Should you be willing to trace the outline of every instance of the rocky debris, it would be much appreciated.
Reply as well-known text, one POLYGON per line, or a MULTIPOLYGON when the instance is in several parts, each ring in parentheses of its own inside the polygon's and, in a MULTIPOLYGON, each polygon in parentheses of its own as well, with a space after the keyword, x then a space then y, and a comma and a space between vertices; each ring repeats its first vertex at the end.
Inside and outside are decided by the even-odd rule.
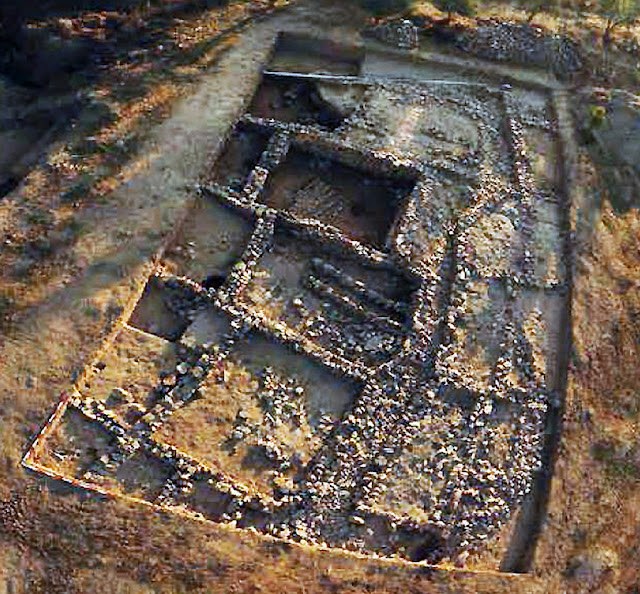
POLYGON ((363 89, 362 85, 352 84, 350 79, 347 83, 339 83, 335 84, 332 82, 325 83, 318 82, 317 87, 319 92, 324 100, 332 105, 344 115, 344 117, 348 117, 358 106, 361 100, 363 89))
POLYGON ((516 190, 519 194, 516 198, 520 213, 520 224, 518 230, 522 238, 523 247, 522 262, 522 278, 524 282, 535 283, 535 270, 533 240, 533 235, 535 223, 533 206, 540 198, 535 186, 525 145, 522 127, 516 116, 517 112, 509 93, 505 91, 504 95, 505 113, 508 126, 508 137, 513 155, 514 173, 516 190))
POLYGON ((104 475, 112 475, 122 463, 138 452, 142 452, 164 464, 166 468, 173 470, 165 482, 161 492, 153 502, 163 505, 174 505, 190 492, 197 477, 201 475, 208 475, 208 481, 218 492, 228 496, 227 513, 226 520, 239 519, 245 513, 257 509, 267 512, 270 508, 270 503, 250 494, 248 489, 221 473, 212 471, 174 447, 161 443, 150 437, 149 433, 137 427, 128 427, 113 413, 107 410, 101 402, 90 399, 76 398, 69 403, 90 421, 98 424, 114 439, 112 449, 101 455, 84 473, 83 479, 101 482, 104 475))
POLYGON ((116 386, 110 393, 105 403, 108 408, 118 407, 122 405, 130 403, 133 399, 130 393, 123 389, 116 386))
POLYGON ((289 74, 278 75, 271 72, 266 74, 263 80, 263 86, 271 96, 269 101, 256 108, 257 113, 264 115, 268 114, 282 117, 286 119, 293 119, 301 124, 320 127, 326 130, 334 130, 339 127, 345 116, 342 112, 339 105, 335 105, 324 98, 319 86, 316 81, 303 77, 297 77, 289 74))
POLYGON ((313 269, 320 274, 325 276, 333 280, 342 288, 348 291, 364 301, 366 303, 384 312, 401 318, 407 314, 407 308, 405 304, 402 304, 387 298, 374 289, 369 287, 364 283, 349 276, 339 269, 324 260, 320 258, 314 258, 311 262, 313 269))
POLYGON ((194 349, 189 354, 188 360, 180 361, 177 365, 173 383, 165 384, 156 387, 157 403, 142 416, 138 425, 141 429, 156 430, 164 423, 171 414, 198 396, 198 388, 210 373, 220 374, 223 367, 224 360, 229 356, 236 342, 246 334, 248 327, 235 319, 231 324, 231 329, 223 338, 220 344, 205 344, 194 349))
POLYGON ((267 250, 272 240, 275 227, 276 216, 271 213, 260 212, 252 235, 242 257, 233 267, 225 283, 218 292, 218 300, 222 303, 232 303, 237 300, 252 278, 252 272, 262 254, 267 250))
POLYGON ((416 49, 418 46, 418 29, 411 21, 404 19, 397 19, 365 30, 364 34, 368 36, 373 37, 383 42, 397 47, 403 49, 416 49))
POLYGON ((511 23, 495 19, 482 23, 474 30, 468 30, 458 37, 457 45, 465 51, 484 59, 510 62, 547 68, 551 67, 555 75, 564 80, 584 67, 584 59, 577 43, 563 35, 546 33, 540 28, 528 23, 511 23))
POLYGON ((471 96, 453 85, 442 87, 407 81, 391 83, 378 81, 368 86, 360 105, 342 126, 342 136, 346 142, 367 146, 375 155, 385 155, 390 152, 395 153, 396 162, 404 161, 404 170, 416 180, 435 170, 438 175, 449 175, 455 179, 464 178, 476 179, 480 162, 489 162, 492 156, 487 151, 490 147, 487 136, 488 131, 496 138, 500 135, 499 107, 497 103, 499 96, 495 91, 479 84, 471 96), (453 110, 469 119, 461 129, 461 122, 446 127, 439 120, 421 115, 432 110, 441 113, 445 118, 453 110), (401 122, 397 115, 411 112, 416 134, 398 138, 397 133, 401 122))
POLYGON ((389 328, 393 331, 399 331, 401 327, 400 323, 393 319, 381 316, 364 307, 357 301, 348 295, 335 288, 331 285, 312 275, 305 278, 307 286, 321 297, 329 299, 348 312, 358 317, 371 321, 374 325, 389 328))
MULTIPOLYGON (((296 351, 304 354, 318 361, 338 375, 361 381, 365 380, 371 372, 362 362, 349 360, 344 355, 344 350, 339 347, 329 351, 307 336, 301 334, 281 322, 271 320, 265 315, 260 312, 241 305, 230 305, 219 302, 216 305, 229 314, 241 320, 250 327, 269 334, 274 340, 290 346, 296 351)), ((319 325, 318 333, 327 327, 322 320, 315 318, 319 325)))
POLYGON ((289 149, 291 141, 291 135, 286 131, 277 131, 271 138, 264 152, 262 154, 258 166, 259 167, 269 172, 273 171, 284 159, 289 149))
MULTIPOLYGON (((161 274, 161 281, 173 292, 169 307, 190 319, 206 307, 227 313, 231 329, 217 344, 183 344, 176 367, 159 381, 154 405, 129 425, 98 401, 77 399, 71 403, 89 419, 101 425, 114 439, 114 449, 95 466, 105 471, 141 449, 172 469, 157 502, 172 505, 190 493, 198 476, 209 472, 214 489, 228 498, 222 521, 243 523, 256 510, 269 515, 264 531, 282 538, 386 555, 401 554, 410 559, 436 561, 446 554, 459 563, 500 530, 531 488, 532 476, 540 467, 544 427, 550 396, 515 304, 524 290, 541 289, 531 261, 534 218, 532 204, 539 199, 523 136, 519 101, 506 89, 437 89, 416 83, 370 84, 372 93, 393 92, 409 106, 431 103, 463 114, 477 126, 477 144, 457 155, 451 150, 435 165, 410 152, 400 155, 370 143, 360 147, 349 141, 345 130, 331 134, 316 127, 245 117, 246 121, 269 130, 272 137, 242 191, 212 184, 200 190, 254 220, 254 231, 243 254, 221 286, 206 287, 190 279, 161 274), (265 422, 255 424, 244 410, 238 412, 228 442, 232 449, 242 443, 266 460, 278 502, 264 502, 230 479, 149 437, 172 412, 196 398, 201 381, 218 371, 234 344, 253 328, 363 385, 357 400, 339 423, 329 415, 320 416, 316 432, 325 440, 305 467, 296 449, 280 437, 280 429, 300 430, 306 422, 304 387, 266 367, 260 375, 256 397, 265 422), (260 203, 265 184, 294 141, 318 159, 336 159, 378 175, 401 180, 412 187, 388 242, 391 254, 375 250, 314 219, 303 219, 260 203), (392 270, 415 287, 409 304, 389 298, 381 289, 354 278, 326 257, 313 257, 303 278, 322 304, 312 312, 302 288, 289 302, 303 321, 297 327, 271 317, 244 297, 262 257, 277 247, 276 233, 283 229, 297 241, 315 241, 324 251, 367 268, 392 270), (487 379, 469 364, 470 355, 464 331, 473 307, 473 282, 490 282, 502 288, 506 305, 491 321, 499 331, 499 356, 487 379), (500 248, 487 246, 488 263, 479 257, 471 230, 496 213, 506 216, 521 241, 515 260, 504 267, 500 248), (404 480, 419 484, 421 520, 386 510, 379 502, 404 480), (429 188, 461 185, 462 207, 442 201, 429 188), (427 439, 430 453, 409 464, 404 463, 415 442, 427 439)), ((439 142, 464 143, 461 135, 446 128, 431 127, 427 133, 439 142)), ((528 117, 542 126, 550 125, 543 110, 528 109, 528 117)), ((353 113, 347 125, 362 128, 365 114, 353 113)), ((541 311, 534 311, 529 323, 540 324, 541 311)))
POLYGON ((306 416, 304 394, 304 388, 296 383, 292 378, 282 378, 277 375, 272 368, 268 367, 263 370, 260 380, 260 385, 257 397, 266 419, 272 426, 281 423, 291 424, 295 427, 301 427, 306 416))

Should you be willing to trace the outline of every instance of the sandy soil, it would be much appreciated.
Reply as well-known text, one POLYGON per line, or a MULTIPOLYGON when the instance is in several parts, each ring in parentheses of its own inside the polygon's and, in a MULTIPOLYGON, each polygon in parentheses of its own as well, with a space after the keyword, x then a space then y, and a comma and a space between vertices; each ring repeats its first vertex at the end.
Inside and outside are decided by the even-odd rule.
MULTIPOLYGON (((437 569, 385 562, 269 541, 248 532, 224 528, 145 507, 124 498, 108 498, 76 489, 27 471, 18 465, 30 442, 61 396, 76 383, 106 398, 113 386, 109 370, 126 366, 137 376, 129 388, 135 400, 142 401, 156 374, 173 356, 167 342, 118 324, 117 319, 129 314, 154 267, 157 254, 194 198, 188 187, 211 175, 212 156, 221 148, 228 128, 243 108, 275 31, 304 21, 310 29, 325 31, 329 23, 348 25, 354 15, 305 5, 254 25, 235 40, 191 95, 173 108, 173 117, 157 128, 137 161, 124 169, 104 198, 82 213, 83 234, 64 254, 48 264, 39 286, 29 281, 18 287, 8 271, 2 273, 2 287, 24 311, 4 334, 0 354, 0 468, 0 592, 278 592, 427 592, 633 592, 640 582, 637 542, 638 478, 638 347, 638 243, 640 239, 637 211, 617 212, 595 196, 599 176, 583 153, 572 187, 576 258, 573 269, 573 339, 564 424, 549 505, 531 573, 522 576, 437 569)), ((245 234, 242 222, 200 202, 178 243, 186 251, 168 255, 176 269, 203 279, 212 267, 223 272, 245 234), (193 231, 202 219, 230 230, 227 251, 196 245, 206 259, 193 261, 188 254, 189 243, 202 237, 193 231)), ((271 349, 257 341, 254 361, 230 361, 229 374, 239 373, 247 389, 225 407, 225 386, 211 388, 221 407, 203 412, 218 417, 213 443, 228 433, 239 399, 258 420, 258 412, 250 402, 250 367, 261 368, 271 349)), ((8 197, 0 210, 0 229, 5 237, 20 237, 25 227, 24 213, 48 191, 46 170, 35 170, 21 189, 8 197)), ((152 499, 165 477, 143 458, 122 469, 119 488, 134 498, 152 499)), ((553 347, 559 314, 552 296, 526 295, 522 306, 527 312, 534 302, 545 314, 546 333, 535 356, 546 361, 547 382, 555 386, 553 347)), ((75 473, 92 441, 101 449, 103 436, 81 434, 79 451, 59 451, 70 439, 54 440, 46 455, 51 466, 65 473, 75 473)), ((541 183, 557 184, 550 171, 554 158, 549 139, 536 132, 527 137, 537 149, 536 174, 541 183)), ((328 402, 308 402, 309 410, 327 407, 338 416, 347 405, 349 390, 338 385, 328 402)), ((568 271, 555 270, 548 253, 542 252, 540 277, 565 279, 568 271)), ((549 246, 559 223, 541 215, 541 246, 549 246)), ((304 367, 300 380, 326 385, 328 380, 304 367)), ((66 419, 60 429, 73 434, 89 431, 66 419)), ((185 438, 184 426, 176 422, 174 437, 185 438)), ((398 468, 401 472, 416 461, 408 458, 398 468)), ((63 208, 54 214, 62 220, 68 213, 63 208)), ((14 253, 4 261, 16 265, 14 253)), ((428 442, 417 444, 428 452, 428 442)))

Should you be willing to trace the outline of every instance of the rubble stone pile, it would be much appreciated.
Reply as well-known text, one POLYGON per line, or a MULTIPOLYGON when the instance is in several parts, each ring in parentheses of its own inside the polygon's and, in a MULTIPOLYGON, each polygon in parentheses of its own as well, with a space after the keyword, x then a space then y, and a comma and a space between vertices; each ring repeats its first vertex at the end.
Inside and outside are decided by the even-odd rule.
POLYGON ((585 64, 578 45, 565 36, 557 34, 551 35, 527 23, 512 23, 496 20, 491 20, 481 24, 474 30, 467 31, 458 38, 458 46, 465 51, 484 59, 498 61, 510 62, 547 68, 551 67, 554 74, 563 79, 581 70, 585 64))
POLYGON ((368 29, 365 33, 385 43, 404 49, 414 49, 418 47, 418 29, 411 21, 404 19, 397 19, 368 29))

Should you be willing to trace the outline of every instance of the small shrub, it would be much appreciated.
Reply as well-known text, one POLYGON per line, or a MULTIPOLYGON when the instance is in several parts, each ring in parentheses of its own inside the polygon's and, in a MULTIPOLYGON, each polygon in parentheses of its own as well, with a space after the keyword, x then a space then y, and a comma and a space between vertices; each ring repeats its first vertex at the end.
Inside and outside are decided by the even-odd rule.
POLYGON ((13 320, 15 315, 15 302, 13 298, 6 293, 0 292, 0 328, 7 328, 13 320))
POLYGON ((384 16, 393 14, 406 12, 412 5, 412 0, 361 0, 361 5, 364 10, 375 16, 384 16))
POLYGON ((626 447, 620 442, 605 439, 596 441, 592 446, 591 451, 593 458, 604 465, 605 471, 613 478, 629 480, 637 480, 640 476, 640 459, 638 448, 626 447))
POLYGON ((552 13, 557 11, 559 7, 559 0, 517 0, 517 5, 523 10, 528 13, 527 18, 527 22, 531 22, 539 13, 552 13))
POLYGON ((0 293, 0 319, 4 317, 9 311, 13 305, 13 300, 7 295, 0 293))
POLYGON ((592 129, 598 128, 603 126, 606 120, 607 113, 606 109, 602 106, 596 105, 591 105, 589 112, 589 128, 592 129))
POLYGON ((26 216, 27 221, 31 224, 36 225, 40 225, 45 226, 50 225, 53 221, 53 215, 48 211, 39 207, 35 207, 34 209, 29 212, 26 216))
POLYGON ((470 0, 434 0, 434 5, 440 10, 447 13, 448 20, 450 20, 453 14, 456 13, 462 16, 472 16, 475 12, 473 4, 470 0))
POLYGON ((90 192, 92 184, 90 176, 84 175, 67 190, 61 197, 61 202, 65 204, 75 203, 82 200, 90 192))

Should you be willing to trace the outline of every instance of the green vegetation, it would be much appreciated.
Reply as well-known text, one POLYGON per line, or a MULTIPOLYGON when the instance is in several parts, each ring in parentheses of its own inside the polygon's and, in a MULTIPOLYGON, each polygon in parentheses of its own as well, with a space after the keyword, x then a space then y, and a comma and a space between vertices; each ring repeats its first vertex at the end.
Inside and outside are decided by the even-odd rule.
POLYGON ((609 53, 613 40, 613 33, 614 29, 624 26, 632 26, 636 20, 640 18, 640 0, 599 0, 599 6, 601 13, 606 19, 607 24, 602 38, 603 48, 603 56, 605 69, 608 69, 609 57, 609 53))
POLYGON ((408 10, 412 4, 412 0, 360 0, 360 3, 363 9, 375 16, 384 16, 398 13, 402 13, 408 10))
POLYGON ((48 211, 39 207, 35 207, 34 209, 29 212, 26 216, 26 220, 31 224, 36 225, 41 225, 45 226, 50 225, 53 221, 53 215, 48 211))
POLYGON ((88 303, 82 307, 82 311, 85 316, 93 320, 99 320, 101 316, 101 310, 93 304, 88 303))
POLYGON ((472 0, 434 0, 433 4, 440 10, 447 13, 447 20, 451 20, 453 14, 456 13, 463 16, 471 16, 475 14, 475 9, 471 1, 472 0))
POLYGON ((13 305, 13 300, 7 294, 0 293, 0 325, 2 325, 2 322, 5 321, 5 317, 13 305))
POLYGON ((601 440, 592 445, 592 452, 593 458, 603 464, 608 474, 613 478, 632 480, 638 480, 640 477, 640 462, 638 459, 638 450, 626 447, 621 443, 611 440, 601 440))
POLYGON ((607 113, 606 109, 602 106, 596 105, 591 105, 589 112, 589 129, 593 129, 601 127, 605 123, 606 119, 607 113))
POLYGON ((91 176, 85 174, 80 177, 79 181, 77 181, 61 196, 61 201, 66 204, 80 201, 90 192, 92 185, 92 181, 91 176))
POLYGON ((632 26, 640 17, 640 0, 600 0, 600 8, 603 15, 607 20, 607 27, 606 31, 610 33, 615 28, 621 26, 632 26))
POLYGON ((530 23, 538 14, 547 12, 548 13, 554 12, 558 8, 559 0, 518 0, 517 5, 524 11, 528 13, 527 18, 527 22, 530 23))

